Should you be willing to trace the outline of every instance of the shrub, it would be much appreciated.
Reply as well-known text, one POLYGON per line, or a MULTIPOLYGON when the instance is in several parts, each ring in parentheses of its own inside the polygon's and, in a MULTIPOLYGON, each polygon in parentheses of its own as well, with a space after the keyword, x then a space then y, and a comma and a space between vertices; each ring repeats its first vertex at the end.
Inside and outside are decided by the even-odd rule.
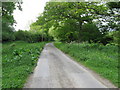
POLYGON ((91 43, 92 42, 98 42, 102 37, 102 33, 101 33, 96 25, 92 23, 86 23, 88 24, 84 24, 82 27, 81 34, 80 32, 81 41, 87 41, 91 43))
POLYGON ((101 43, 105 44, 103 45, 109 44, 118 45, 120 36, 119 37, 120 31, 112 31, 110 32, 109 32, 101 39, 101 43))
POLYGON ((43 40, 44 41, 45 41, 45 37, 42 38, 42 35, 40 33, 36 32, 25 31, 19 30, 20 31, 16 31, 15 34, 16 40, 20 40, 25 41, 31 43, 39 42, 43 40))
POLYGON ((2 42, 13 41, 15 40, 15 36, 14 35, 12 31, 12 33, 6 32, 2 32, 2 42))

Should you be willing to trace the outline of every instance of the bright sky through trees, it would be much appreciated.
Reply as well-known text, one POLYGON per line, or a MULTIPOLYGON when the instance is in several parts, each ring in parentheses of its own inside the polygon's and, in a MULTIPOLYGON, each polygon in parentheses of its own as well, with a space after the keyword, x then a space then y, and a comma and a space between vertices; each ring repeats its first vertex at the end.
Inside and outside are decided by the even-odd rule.
POLYGON ((25 30, 29 30, 29 26, 32 22, 36 21, 36 20, 39 15, 39 14, 43 12, 44 8, 46 2, 50 0, 23 0, 22 9, 24 10, 21 11, 17 9, 15 10, 13 14, 15 19, 17 23, 17 24, 18 25, 14 26, 16 30, 20 30, 18 29, 25 30))

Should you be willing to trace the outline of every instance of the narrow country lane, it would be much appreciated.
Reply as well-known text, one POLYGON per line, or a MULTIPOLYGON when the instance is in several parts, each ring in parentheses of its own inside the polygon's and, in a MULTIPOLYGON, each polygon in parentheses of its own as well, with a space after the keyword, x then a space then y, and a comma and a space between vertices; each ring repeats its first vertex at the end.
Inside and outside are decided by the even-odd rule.
POLYGON ((108 88, 105 86, 93 76, 92 75, 91 73, 82 67, 76 62, 72 60, 62 52, 58 49, 51 43, 48 43, 44 48, 39 59, 37 66, 34 71, 34 72, 29 78, 26 84, 25 83, 25 88, 108 88))

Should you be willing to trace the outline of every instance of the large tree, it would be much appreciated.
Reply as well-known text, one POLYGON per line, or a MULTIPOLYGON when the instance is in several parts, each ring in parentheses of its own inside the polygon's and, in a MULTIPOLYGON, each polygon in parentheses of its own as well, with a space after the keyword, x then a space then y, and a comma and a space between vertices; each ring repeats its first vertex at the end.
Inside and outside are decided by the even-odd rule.
POLYGON ((97 22, 99 26, 99 29, 100 27, 102 31, 106 33, 108 33, 108 31, 118 31, 120 28, 120 17, 119 19, 120 15, 120 2, 109 2, 105 4, 107 5, 106 6, 109 8, 106 12, 108 13, 104 15, 100 15, 98 20, 97 21, 97 22))
MULTIPOLYGON (((42 16, 38 18, 37 22, 35 23, 38 25, 42 25, 43 28, 49 30, 50 30, 50 34, 54 36, 54 37, 56 36, 57 38, 59 37, 63 38, 60 36, 68 35, 69 39, 73 40, 70 38, 75 35, 72 34, 73 30, 76 34, 76 31, 79 37, 79 41, 81 40, 79 35, 81 34, 82 28, 82 27, 84 24, 93 22, 94 19, 98 19, 99 17, 97 16, 101 15, 105 15, 108 13, 106 12, 108 8, 102 3, 92 2, 48 2, 46 5, 42 16), (53 32, 56 34, 52 34, 52 30, 53 29, 54 29, 53 32), (75 22, 71 24, 70 23, 72 22, 67 22, 70 21, 75 22), (74 27, 73 28, 75 29, 68 29, 70 28, 74 27), (69 26, 69 28, 65 28, 67 27, 69 26), (63 25, 60 24, 63 23, 63 25), (53 26, 55 28, 52 28, 53 26), (62 32, 60 31, 61 29, 62 31, 62 32), (58 32, 59 30, 59 34, 58 32), (67 33, 68 30, 68 34, 67 33), (57 36, 55 35, 57 35, 59 36, 57 36), (56 32, 58 33, 55 33, 56 32), (70 32, 72 33, 69 33, 70 32)), ((63 37, 64 39, 66 38, 64 37, 63 37)), ((94 34, 94 31, 93 32, 94 34)))

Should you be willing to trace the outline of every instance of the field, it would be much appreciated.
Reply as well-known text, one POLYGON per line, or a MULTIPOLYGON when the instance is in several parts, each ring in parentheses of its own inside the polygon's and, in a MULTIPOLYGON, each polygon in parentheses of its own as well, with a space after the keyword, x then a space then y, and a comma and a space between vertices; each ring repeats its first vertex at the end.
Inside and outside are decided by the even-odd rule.
POLYGON ((42 51, 42 49, 45 44, 45 42, 39 43, 27 43, 22 41, 19 41, 15 42, 8 42, 3 44, 2 57, 2 88, 22 88, 26 80, 30 73, 32 73, 33 70, 36 65, 37 61, 41 51, 42 51))
POLYGON ((78 62, 79 62, 85 66, 90 68, 92 70, 96 72, 102 76, 102 77, 106 78, 111 81, 114 85, 118 86, 118 83, 120 86, 120 81, 118 81, 118 47, 116 46, 110 45, 104 46, 100 44, 96 44, 92 43, 94 44, 83 43, 79 44, 75 43, 70 43, 72 44, 57 42, 59 43, 55 43, 55 46, 60 49, 64 52, 72 57, 78 62))

